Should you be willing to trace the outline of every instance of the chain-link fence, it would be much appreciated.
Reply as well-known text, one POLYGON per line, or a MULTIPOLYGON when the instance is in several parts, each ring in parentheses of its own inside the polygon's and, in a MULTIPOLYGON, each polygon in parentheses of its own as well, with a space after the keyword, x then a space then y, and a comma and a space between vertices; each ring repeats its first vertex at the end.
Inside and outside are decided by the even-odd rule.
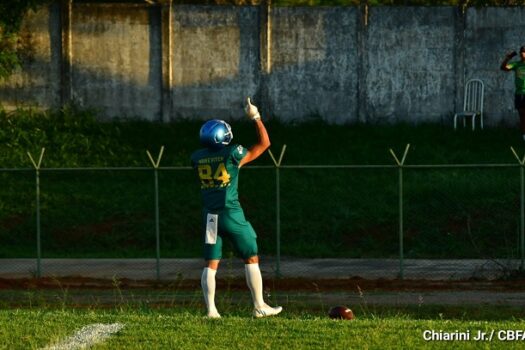
MULTIPOLYGON (((524 269, 524 161, 514 164, 410 165, 404 164, 405 157, 395 157, 396 165, 281 165, 282 157, 272 166, 248 166, 241 173, 239 189, 241 202, 248 218, 257 231, 263 272, 285 277, 346 278, 357 276, 366 278, 487 279, 510 276, 524 269)), ((152 168, 89 168, 47 169, 34 162, 35 169, 0 169, 3 189, 0 193, 0 277, 56 276, 117 277, 150 279, 198 278, 202 265, 201 216, 199 188, 191 167, 162 167, 152 159, 152 168)), ((242 275, 242 261, 234 258, 232 246, 225 245, 223 270, 233 275, 242 275)))

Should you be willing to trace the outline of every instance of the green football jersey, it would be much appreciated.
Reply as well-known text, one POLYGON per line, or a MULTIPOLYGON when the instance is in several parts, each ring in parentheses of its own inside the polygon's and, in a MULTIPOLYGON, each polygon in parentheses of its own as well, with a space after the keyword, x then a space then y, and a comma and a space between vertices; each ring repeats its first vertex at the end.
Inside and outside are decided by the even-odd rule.
POLYGON ((242 159, 246 156, 247 151, 242 145, 231 145, 229 146, 215 150, 205 148, 197 151, 192 154, 191 159, 192 165, 197 172, 200 182, 201 192, 204 208, 208 210, 218 210, 225 209, 240 208, 240 204, 238 198, 238 186, 239 164, 242 159))
POLYGON ((509 63, 510 68, 515 71, 515 88, 516 86, 515 93, 517 95, 525 95, 525 62, 521 61, 514 61, 516 62, 509 63))

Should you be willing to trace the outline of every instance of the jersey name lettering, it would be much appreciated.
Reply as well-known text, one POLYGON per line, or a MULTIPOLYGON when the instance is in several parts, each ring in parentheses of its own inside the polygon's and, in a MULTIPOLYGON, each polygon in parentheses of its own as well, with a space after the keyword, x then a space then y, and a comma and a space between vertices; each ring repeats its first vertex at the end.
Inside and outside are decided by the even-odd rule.
POLYGON ((198 160, 198 163, 201 164, 206 164, 215 163, 223 161, 223 157, 210 157, 208 158, 203 158, 198 160))

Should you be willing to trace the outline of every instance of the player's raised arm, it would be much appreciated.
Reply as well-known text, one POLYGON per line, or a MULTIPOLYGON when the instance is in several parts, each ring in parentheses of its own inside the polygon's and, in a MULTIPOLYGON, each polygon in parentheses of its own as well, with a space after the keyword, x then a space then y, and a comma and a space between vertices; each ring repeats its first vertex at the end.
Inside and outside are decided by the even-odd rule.
POLYGON ((508 63, 513 57, 517 55, 516 51, 512 51, 506 55, 500 67, 500 69, 506 71, 510 71, 511 69, 511 68, 508 64, 508 63))
POLYGON ((251 104, 250 98, 248 96, 247 103, 245 109, 247 116, 255 122, 256 128, 258 135, 258 142, 250 148, 247 152, 246 156, 241 160, 239 164, 239 168, 248 163, 254 160, 260 156, 270 145, 270 140, 266 129, 261 119, 260 114, 257 107, 251 104))

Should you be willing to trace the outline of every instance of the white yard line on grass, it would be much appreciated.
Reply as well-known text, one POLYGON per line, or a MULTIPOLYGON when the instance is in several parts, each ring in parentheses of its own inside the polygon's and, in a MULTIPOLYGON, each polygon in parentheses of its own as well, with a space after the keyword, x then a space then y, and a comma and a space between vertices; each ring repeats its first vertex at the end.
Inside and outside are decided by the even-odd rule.
POLYGON ((125 326, 119 323, 107 324, 102 324, 98 323, 85 326, 74 334, 60 343, 43 348, 42 350, 68 350, 85 349, 95 344, 103 341, 110 337, 113 334, 117 332, 125 326))

